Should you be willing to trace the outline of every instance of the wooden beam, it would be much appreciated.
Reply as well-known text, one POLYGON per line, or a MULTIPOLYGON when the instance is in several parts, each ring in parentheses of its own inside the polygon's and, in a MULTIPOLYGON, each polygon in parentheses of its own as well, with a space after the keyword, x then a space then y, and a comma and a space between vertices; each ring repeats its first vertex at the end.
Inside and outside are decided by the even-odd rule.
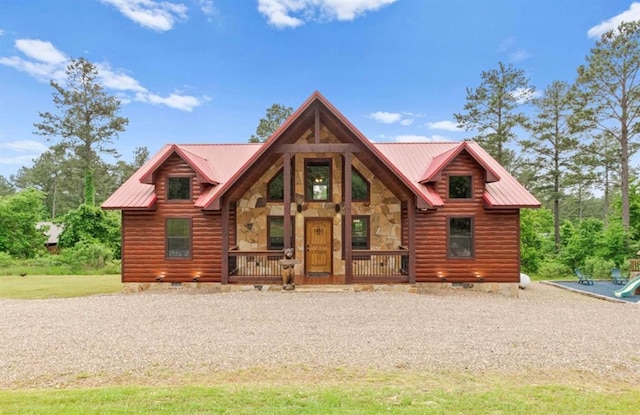
POLYGON ((283 158, 283 175, 284 209, 284 248, 291 248, 291 157, 290 153, 284 153, 283 158))
POLYGON ((319 144, 320 142, 320 119, 319 106, 317 103, 315 107, 314 126, 314 140, 315 144, 319 144))
MULTIPOLYGON (((352 175, 351 169, 352 159, 352 153, 346 153, 343 158, 344 184, 344 208, 345 210, 343 218, 344 222, 343 224, 345 232, 344 233, 344 240, 343 242, 345 250, 345 282, 348 284, 353 281, 352 240, 352 211, 351 207, 352 195, 351 181, 352 175)), ((372 232, 370 228, 368 232, 372 232)))
POLYGON ((276 144, 272 147, 272 151, 276 153, 290 153, 294 154, 299 153, 312 153, 317 152, 340 153, 357 153, 363 150, 355 144, 349 143, 323 143, 313 144, 301 143, 299 144, 276 144))
POLYGON ((229 239, 230 235, 229 228, 229 203, 227 199, 222 202, 221 223, 222 221, 222 246, 221 248, 222 252, 222 256, 221 261, 222 267, 221 284, 228 284, 229 280, 229 264, 228 260, 229 256, 229 239))
POLYGON ((416 208, 413 196, 411 196, 407 203, 407 210, 409 237, 409 283, 415 284, 416 280, 416 208))

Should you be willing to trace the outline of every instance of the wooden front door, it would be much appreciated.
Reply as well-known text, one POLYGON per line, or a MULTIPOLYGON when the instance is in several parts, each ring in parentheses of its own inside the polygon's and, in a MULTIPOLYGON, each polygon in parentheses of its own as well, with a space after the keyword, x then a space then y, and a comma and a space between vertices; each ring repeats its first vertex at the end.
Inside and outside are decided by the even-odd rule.
POLYGON ((332 270, 332 226, 333 222, 331 218, 307 218, 305 222, 305 273, 309 276, 326 276, 331 274, 332 270))

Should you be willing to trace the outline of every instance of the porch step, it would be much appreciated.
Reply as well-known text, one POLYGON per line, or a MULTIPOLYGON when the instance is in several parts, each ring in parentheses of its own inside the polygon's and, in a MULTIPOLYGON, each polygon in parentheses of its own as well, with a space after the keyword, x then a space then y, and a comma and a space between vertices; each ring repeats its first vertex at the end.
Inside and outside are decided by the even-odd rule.
POLYGON ((296 285, 294 292, 377 292, 381 291, 386 292, 407 292, 416 293, 416 286, 408 284, 358 284, 336 285, 329 285, 320 284, 316 285, 296 285))
POLYGON ((357 290, 351 285, 296 285, 295 290, 297 292, 353 292, 357 290))

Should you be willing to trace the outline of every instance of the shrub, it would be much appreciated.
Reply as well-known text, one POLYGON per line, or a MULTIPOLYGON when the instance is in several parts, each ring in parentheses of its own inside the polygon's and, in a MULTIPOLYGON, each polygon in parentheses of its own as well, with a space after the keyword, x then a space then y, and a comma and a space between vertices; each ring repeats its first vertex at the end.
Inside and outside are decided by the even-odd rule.
POLYGON ((567 278, 573 275, 573 271, 566 265, 558 261, 552 260, 546 260, 540 264, 538 271, 536 276, 541 279, 560 279, 567 278))
POLYGON ((80 241, 72 248, 68 248, 63 250, 60 255, 63 261, 74 269, 101 269, 105 267, 108 262, 112 259, 112 252, 110 248, 99 243, 87 241, 80 241))
POLYGON ((610 277, 610 273, 611 269, 615 267, 614 261, 595 257, 590 257, 585 260, 585 263, 583 269, 584 272, 590 275, 594 278, 601 279, 605 279, 610 277))
POLYGON ((7 267, 13 264, 13 260, 10 254, 6 252, 0 252, 0 267, 7 267))

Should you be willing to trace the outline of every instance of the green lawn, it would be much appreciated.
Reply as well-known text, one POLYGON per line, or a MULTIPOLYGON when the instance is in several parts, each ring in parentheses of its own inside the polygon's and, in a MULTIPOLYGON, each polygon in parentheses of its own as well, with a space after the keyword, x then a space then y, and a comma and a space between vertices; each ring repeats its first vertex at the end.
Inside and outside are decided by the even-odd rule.
POLYGON ((122 291, 122 286, 119 275, 27 275, 23 277, 17 276, 0 276, 0 298, 28 299, 59 298, 74 297, 106 293, 113 293, 122 291))
POLYGON ((287 382, 269 385, 226 382, 218 385, 202 386, 187 385, 150 387, 146 386, 122 386, 78 389, 46 390, 0 390, 0 413, 43 414, 187 414, 195 413, 230 414, 364 414, 379 413, 414 414, 635 414, 640 412, 640 389, 627 386, 610 390, 598 387, 593 389, 553 384, 509 383, 503 381, 488 387, 482 382, 451 387, 448 379, 442 378, 445 387, 426 386, 421 384, 373 383, 365 380, 339 385, 324 382, 295 385, 287 382))

